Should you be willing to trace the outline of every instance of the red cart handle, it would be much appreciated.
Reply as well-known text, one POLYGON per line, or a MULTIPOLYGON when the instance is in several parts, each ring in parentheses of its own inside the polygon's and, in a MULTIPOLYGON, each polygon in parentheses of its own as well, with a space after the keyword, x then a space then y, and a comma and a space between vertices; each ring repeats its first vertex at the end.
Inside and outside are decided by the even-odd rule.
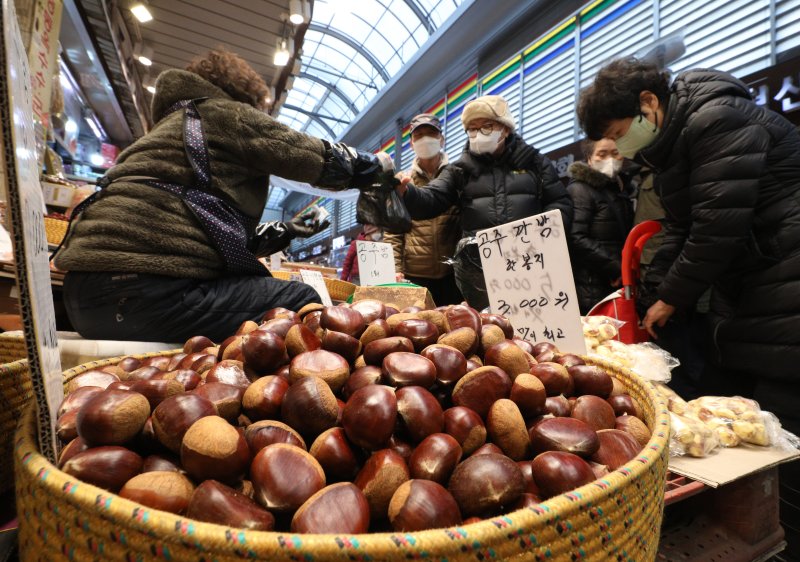
POLYGON ((630 299, 632 295, 632 289, 638 277, 640 266, 640 260, 643 247, 650 238, 662 229, 661 225, 658 221, 652 220, 648 220, 640 223, 633 227, 628 236, 622 251, 622 282, 625 289, 625 298, 630 299))

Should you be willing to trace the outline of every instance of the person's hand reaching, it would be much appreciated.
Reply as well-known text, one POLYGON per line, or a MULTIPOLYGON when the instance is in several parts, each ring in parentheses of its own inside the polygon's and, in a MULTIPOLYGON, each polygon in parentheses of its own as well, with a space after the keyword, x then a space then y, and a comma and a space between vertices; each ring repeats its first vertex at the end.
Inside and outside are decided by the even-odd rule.
POLYGON ((299 216, 294 217, 291 221, 284 223, 288 232, 294 237, 306 238, 316 234, 327 228, 330 224, 329 220, 327 219, 320 223, 317 219, 317 213, 313 211, 309 211, 299 216))

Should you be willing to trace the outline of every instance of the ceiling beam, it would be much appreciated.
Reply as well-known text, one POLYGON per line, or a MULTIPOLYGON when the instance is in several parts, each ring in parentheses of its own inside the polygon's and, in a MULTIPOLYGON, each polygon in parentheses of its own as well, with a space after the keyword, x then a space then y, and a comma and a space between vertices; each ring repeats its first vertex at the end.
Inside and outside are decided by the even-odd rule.
POLYGON ((336 86, 322 79, 315 75, 304 72, 300 72, 298 77, 310 80, 323 86, 342 100, 347 106, 353 114, 353 116, 358 115, 358 110, 352 101, 336 86))
MULTIPOLYGON (((336 133, 332 129, 322 118, 329 118, 338 121, 338 119, 328 117, 315 112, 308 111, 296 106, 283 103, 282 108, 297 112, 306 115, 311 119, 318 123, 322 127, 323 127, 330 136, 331 140, 336 137, 336 133)), ((347 123, 346 121, 342 121, 343 123, 347 123)))
POLYGON ((406 4, 409 8, 418 18, 422 24, 425 28, 429 35, 432 35, 436 29, 431 20, 428 16, 420 7, 415 0, 404 0, 406 4))
POLYGON ((381 76, 385 82, 388 82, 390 77, 380 62, 368 51, 362 45, 343 33, 329 26, 318 24, 313 22, 308 25, 309 30, 329 35, 343 42, 352 48, 370 62, 370 63, 381 76))

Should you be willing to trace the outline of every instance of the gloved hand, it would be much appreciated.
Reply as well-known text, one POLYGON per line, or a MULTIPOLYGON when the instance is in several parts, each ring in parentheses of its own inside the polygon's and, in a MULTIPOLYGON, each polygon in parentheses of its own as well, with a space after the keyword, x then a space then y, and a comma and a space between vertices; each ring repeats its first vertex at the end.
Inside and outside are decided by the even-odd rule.
POLYGON ((382 172, 394 172, 394 167, 391 158, 388 154, 384 153, 373 154, 350 147, 342 143, 331 143, 323 141, 326 148, 325 160, 320 177, 314 184, 320 187, 335 189, 343 189, 351 187, 361 189, 370 187, 376 180, 376 176, 382 172))
POLYGON ((314 211, 308 211, 302 215, 295 217, 290 221, 283 224, 291 236, 305 238, 315 235, 328 227, 331 223, 327 219, 321 223, 317 220, 317 213, 314 211))
POLYGON ((537 170, 537 162, 536 162, 539 152, 533 147, 519 140, 518 140, 510 156, 509 162, 515 169, 528 170, 537 170))

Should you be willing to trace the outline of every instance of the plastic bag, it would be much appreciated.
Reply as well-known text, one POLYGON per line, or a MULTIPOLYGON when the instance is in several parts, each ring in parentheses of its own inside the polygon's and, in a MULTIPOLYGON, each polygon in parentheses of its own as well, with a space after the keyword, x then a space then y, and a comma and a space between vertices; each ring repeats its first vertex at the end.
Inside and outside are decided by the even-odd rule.
POLYGON ((675 456, 688 455, 694 457, 706 457, 719 446, 719 439, 712 429, 699 420, 689 417, 670 412, 671 427, 670 436, 670 455, 675 456))
POLYGON ((679 361, 657 345, 648 342, 626 346, 627 350, 632 358, 632 369, 639 375, 652 382, 668 383, 671 379, 671 370, 680 365, 679 361))
POLYGON ((356 210, 356 220, 362 224, 372 224, 392 233, 405 233, 410 231, 412 224, 410 215, 401 198, 394 189, 399 184, 399 180, 390 173, 379 173, 377 181, 370 190, 362 190, 359 195, 356 210))
POLYGON ((657 392, 664 398, 667 403, 668 411, 681 415, 685 414, 689 408, 688 403, 684 400, 676 393, 674 391, 664 384, 658 383, 652 383, 657 392))

